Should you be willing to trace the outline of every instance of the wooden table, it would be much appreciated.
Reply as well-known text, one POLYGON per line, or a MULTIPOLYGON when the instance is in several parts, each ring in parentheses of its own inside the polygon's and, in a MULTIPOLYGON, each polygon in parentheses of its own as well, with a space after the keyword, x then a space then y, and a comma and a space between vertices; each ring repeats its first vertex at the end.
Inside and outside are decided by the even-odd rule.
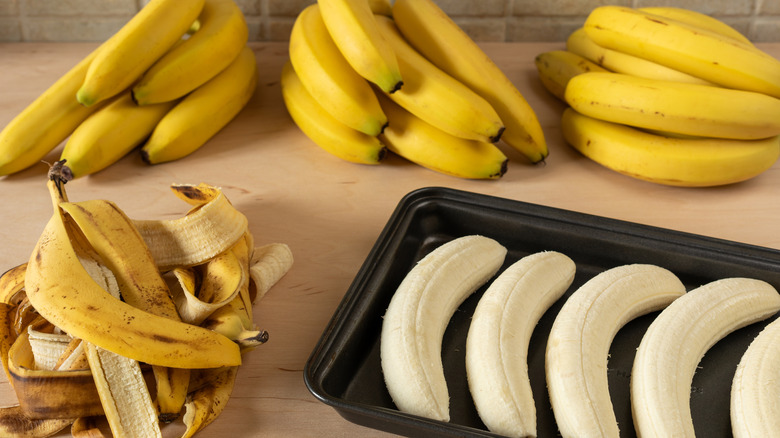
MULTIPOLYGON (((288 51, 285 43, 254 43, 261 78, 254 98, 238 118, 200 150, 183 160, 151 167, 133 153, 103 172, 68 183, 70 200, 112 199, 133 218, 176 218, 187 210, 169 191, 168 184, 205 182, 222 187, 234 204, 247 215, 257 243, 284 242, 290 246, 296 258, 293 268, 255 308, 257 322, 270 333, 270 342, 245 357, 233 395, 222 416, 197 436, 241 438, 259 436, 309 437, 376 436, 387 435, 346 422, 333 409, 316 400, 305 387, 302 372, 306 360, 397 203, 408 192, 426 186, 444 186, 772 248, 780 249, 778 188, 780 184, 780 163, 752 181, 717 188, 693 189, 668 187, 635 180, 608 170, 583 157, 563 142, 559 129, 559 117, 564 106, 546 93, 538 79, 532 59, 540 52, 563 47, 562 43, 484 44, 486 50, 513 80, 536 110, 545 131, 551 154, 544 165, 531 166, 516 153, 504 148, 511 160, 508 173, 500 181, 468 181, 438 174, 393 156, 380 166, 364 166, 343 162, 319 149, 299 131, 285 111, 280 92, 279 75, 288 51)), ((96 44, 21 43, 0 45, 0 127, 4 125, 96 44)), ((42 164, 0 180, 0 247, 0 272, 26 261, 52 209, 45 187, 46 165, 42 164)), ((14 393, 4 378, 0 386, 0 404, 15 404, 14 393)), ((780 43, 760 46, 776 56, 780 56, 780 43)), ((60 147, 46 158, 53 163, 59 156, 60 147)))

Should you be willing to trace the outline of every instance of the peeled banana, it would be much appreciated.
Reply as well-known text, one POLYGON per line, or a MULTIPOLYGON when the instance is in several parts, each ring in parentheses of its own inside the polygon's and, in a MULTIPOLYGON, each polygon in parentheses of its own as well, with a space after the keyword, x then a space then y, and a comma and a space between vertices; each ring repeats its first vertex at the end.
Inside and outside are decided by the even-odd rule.
POLYGON ((768 283, 755 279, 734 277, 713 281, 690 291, 670 304, 651 323, 638 347, 631 374, 631 401, 634 423, 637 434, 643 437, 694 437, 695 433, 690 410, 690 387, 697 365, 707 350, 726 335, 749 324, 760 321, 780 311, 780 293, 768 283))
POLYGON ((593 277, 575 291, 566 301, 557 316, 548 336, 545 366, 548 390, 556 422, 562 437, 619 437, 620 433, 610 397, 607 378, 607 365, 610 345, 617 332, 629 321, 639 316, 662 309, 684 294, 686 289, 682 282, 671 272, 658 266, 643 264, 631 264, 608 269, 593 277))
POLYGON ((396 406, 402 411, 432 419, 449 421, 449 397, 441 360, 441 344, 445 329, 452 315, 460 304, 480 286, 486 282, 496 273, 503 263, 507 250, 495 240, 482 236, 474 235, 460 237, 441 245, 420 260, 408 273, 394 293, 383 319, 380 341, 381 367, 387 388, 396 406))
POLYGON ((676 186, 701 187, 721 185, 744 181, 757 176, 771 167, 780 155, 780 136, 757 140, 734 140, 711 138, 684 138, 654 134, 623 125, 600 120, 580 114, 568 107, 562 115, 561 126, 565 140, 585 156, 608 168, 632 177, 661 184, 676 186))
POLYGON ((478 302, 470 323, 466 343, 466 369, 469 389, 480 417, 491 432, 514 437, 536 436, 536 411, 528 373, 527 355, 530 338, 537 323, 550 306, 564 294, 573 281, 576 268, 574 262, 566 255, 553 251, 544 251, 526 256, 509 266, 492 282, 478 302))

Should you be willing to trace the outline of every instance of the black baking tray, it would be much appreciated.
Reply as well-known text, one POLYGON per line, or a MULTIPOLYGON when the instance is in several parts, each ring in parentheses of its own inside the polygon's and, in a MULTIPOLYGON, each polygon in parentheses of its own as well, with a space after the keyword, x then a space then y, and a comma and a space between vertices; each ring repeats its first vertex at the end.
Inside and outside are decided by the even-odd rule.
MULTIPOLYGON (((578 269, 570 289, 540 320, 531 339, 528 354, 529 374, 536 404, 538 437, 560 437, 549 401, 544 374, 544 356, 547 334, 559 309, 570 294, 590 278, 606 269, 629 263, 657 264, 674 272, 689 290, 719 278, 741 276, 761 279, 780 289, 780 251, 697 235, 501 198, 446 188, 430 187, 410 192, 399 203, 342 300, 305 366, 304 379, 308 389, 316 398, 332 407, 344 418, 354 423, 400 435, 426 437, 478 437, 499 436, 489 432, 479 418, 468 390, 465 371, 465 340, 472 313, 487 284, 478 290, 463 303, 452 318, 443 338, 442 358, 450 395, 451 422, 431 420, 397 411, 386 389, 380 365, 379 343, 383 315, 398 285, 417 261, 444 242, 466 235, 479 234, 495 239, 509 250, 502 270, 523 256, 543 250, 558 250, 573 259, 578 269)), ((691 394, 691 407, 697 436, 730 437, 729 396, 731 381, 740 357, 754 337, 776 316, 733 332, 708 351, 694 377, 691 394)), ((635 350, 656 312, 631 321, 617 334, 611 347, 608 374, 611 395, 622 436, 636 437, 631 417, 629 392, 630 372, 635 350)))

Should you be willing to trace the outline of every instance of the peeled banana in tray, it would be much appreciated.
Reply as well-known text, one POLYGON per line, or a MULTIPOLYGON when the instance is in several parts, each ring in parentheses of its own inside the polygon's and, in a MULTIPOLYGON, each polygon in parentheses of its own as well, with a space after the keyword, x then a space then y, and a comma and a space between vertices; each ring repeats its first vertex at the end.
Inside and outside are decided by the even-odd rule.
MULTIPOLYGON (((459 304, 480 288, 484 288, 472 315, 465 344, 465 376, 460 377, 467 384, 478 414, 488 431, 511 437, 537 436, 536 409, 528 373, 527 357, 530 338, 540 317, 568 292, 547 336, 544 377, 558 430, 563 437, 617 438, 629 425, 617 423, 608 385, 607 368, 610 345, 617 332, 632 319, 656 312, 636 351, 630 382, 630 402, 636 434, 643 437, 695 437, 689 402, 693 375, 705 352, 726 335, 746 325, 776 317, 780 309, 780 293, 771 285, 759 279, 736 277, 717 279, 689 291, 673 272, 656 265, 636 263, 606 269, 569 292, 577 267, 567 255, 552 251, 534 252, 505 267, 506 248, 500 242, 481 235, 466 235, 441 244, 416 263, 399 284, 383 316, 380 343, 381 369, 389 393, 398 410, 433 420, 458 422, 450 416, 448 386, 442 367, 442 336, 459 304)), ((731 414, 734 437, 774 437, 780 435, 780 418, 777 414, 780 387, 777 383, 780 355, 779 322, 770 322, 748 347, 732 380, 731 414)))
POLYGON ((153 164, 176 160, 189 155, 201 147, 237 116, 253 96, 257 82, 257 67, 254 52, 247 46, 248 30, 244 15, 234 0, 152 0, 117 32, 53 84, 0 131, 0 176, 15 173, 35 164, 67 139, 59 159, 66 159, 74 176, 79 177, 103 170, 132 151, 139 150, 144 161, 153 164))
POLYGON ((780 154, 780 61, 760 50, 735 29, 712 17, 690 10, 671 7, 636 8, 604 6, 593 9, 582 26, 570 34, 565 49, 538 54, 536 64, 542 84, 568 107, 562 117, 561 128, 566 141, 585 156, 613 170, 635 178, 672 186, 703 187, 736 183, 756 177, 774 165, 780 154))
POLYGON ((531 163, 541 162, 547 157, 548 151, 543 132, 535 113, 518 89, 467 34, 431 0, 374 0, 320 0, 302 10, 295 21, 289 41, 290 62, 283 70, 281 79, 284 102, 292 119, 305 135, 324 150, 347 161, 365 164, 379 164, 389 152, 434 171, 456 177, 474 179, 499 179, 507 170, 509 160, 500 147, 507 146, 531 163))
POLYGON ((0 435, 7 437, 47 437, 70 426, 74 437, 96 427, 95 419, 104 418, 114 437, 160 437, 162 426, 178 419, 186 425, 183 437, 191 436, 218 418, 230 396, 242 356, 266 342, 270 336, 253 321, 253 306, 290 268, 294 259, 287 245, 278 243, 256 247, 245 216, 235 209, 218 186, 179 184, 171 186, 174 195, 192 207, 182 218, 165 220, 131 219, 113 202, 100 199, 70 202, 64 186, 72 176, 61 160, 51 167, 47 184, 54 211, 28 261, 6 271, 0 278, 0 352, 4 369, 20 404, 0 409, 0 435))

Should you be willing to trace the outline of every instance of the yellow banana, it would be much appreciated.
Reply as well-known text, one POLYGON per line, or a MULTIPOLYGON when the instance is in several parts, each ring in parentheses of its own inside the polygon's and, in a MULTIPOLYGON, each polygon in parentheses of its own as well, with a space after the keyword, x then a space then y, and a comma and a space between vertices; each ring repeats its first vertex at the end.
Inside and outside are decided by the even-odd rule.
POLYGON ((236 117, 247 104, 253 95, 257 84, 257 67, 255 55, 251 48, 244 46, 242 50, 229 66, 207 82, 185 97, 162 118, 141 150, 142 159, 150 165, 179 159, 192 153, 203 145, 236 117))
POLYGON ((705 138, 683 138, 665 137, 622 125, 591 118, 569 108, 564 111, 561 124, 565 140, 585 156, 608 168, 632 177, 665 185, 698 187, 728 184, 753 178, 771 167, 780 155, 780 137, 757 140, 736 140, 705 138))
POLYGON ((14 298, 24 287, 24 277, 26 269, 26 263, 23 263, 9 269, 0 276, 0 302, 8 304, 14 304, 14 298))
POLYGON ((539 54, 535 58, 535 63, 541 82, 550 93, 561 101, 565 101, 565 90, 568 83, 574 76, 591 71, 606 72, 606 69, 582 56, 567 50, 554 50, 539 54))
POLYGON ((690 135, 744 140, 768 138, 780 134, 780 99, 756 92, 648 79, 623 74, 591 72, 574 77, 568 84, 565 96, 567 103, 578 112, 595 118, 636 127, 690 135))
POLYGON ((77 92, 76 97, 83 106, 89 106, 109 98, 128 88, 185 34, 203 9, 204 0, 151 0, 115 34, 106 41, 94 60, 90 63, 83 83, 77 92))
POLYGON ((313 4, 303 9, 296 19, 290 35, 289 46, 290 60, 301 82, 309 93, 324 109, 341 122, 350 127, 371 136, 377 136, 387 124, 387 118, 380 107, 371 85, 352 68, 336 46, 326 28, 318 4, 313 4))
POLYGON ((373 12, 367 0, 317 0, 325 24, 336 45, 349 63, 358 74, 376 85, 385 92, 391 93, 401 88, 403 84, 402 76, 398 64, 398 59, 392 48, 379 32, 373 12))
POLYGON ((453 136, 426 122, 409 112, 382 95, 380 102, 392 122, 380 137, 391 151, 412 162, 439 173, 467 179, 499 179, 505 174, 508 164, 507 156, 494 144, 461 138, 453 136))
POLYGON ((753 44, 747 37, 740 32, 724 22, 709 15, 690 9, 667 6, 658 6, 654 7, 642 7, 637 10, 652 14, 684 23, 711 31, 733 39, 746 44, 753 44))
POLYGON ((695 437, 690 405, 691 385, 697 366, 707 351, 728 334, 738 329, 768 318, 780 310, 780 295, 772 285, 757 279, 732 277, 713 281, 690 291, 673 301, 653 320, 645 332, 637 349, 631 372, 630 389, 631 410, 637 435, 644 437, 695 437))
POLYGON ((328 113, 309 93, 301 82, 291 63, 287 61, 282 70, 281 81, 282 94, 286 108, 295 123, 308 138, 325 151, 337 157, 350 162, 362 164, 377 164, 386 156, 386 148, 377 137, 368 135, 349 127, 328 113))
POLYGON ((16 306, 8 303, 0 303, 0 362, 8 382, 11 382, 12 377, 11 377, 8 366, 8 353, 17 336, 13 329, 13 321, 14 311, 16 306))
POLYGON ((392 6, 389 0, 368 0, 369 6, 371 10, 374 14, 387 16, 392 18, 392 6))
POLYGON ((234 0, 206 0, 198 19, 200 25, 197 31, 182 43, 164 55, 147 70, 132 90, 133 99, 140 105, 145 105, 171 101, 182 97, 203 84, 215 76, 232 62, 246 44, 248 37, 248 29, 243 13, 234 0))
POLYGON ((133 102, 129 89, 89 117, 75 129, 62 150, 60 160, 66 160, 75 178, 85 176, 102 170, 119 160, 146 140, 157 124, 174 105, 175 101, 139 106, 133 102))
POLYGON ((54 206, 54 212, 31 256, 25 278, 25 290, 30 301, 37 311, 49 321, 70 334, 126 357, 154 365, 175 367, 202 368, 237 365, 241 363, 240 353, 236 345, 228 339, 213 332, 146 312, 113 297, 95 281, 81 265, 78 253, 87 244, 71 237, 69 221, 59 206, 66 199, 61 191, 63 183, 54 177, 48 183, 54 206))
POLYGON ((497 112, 506 128, 501 138, 507 144, 516 149, 534 163, 542 161, 548 154, 548 150, 542 129, 535 112, 518 89, 473 40, 460 28, 431 0, 396 0, 393 5, 393 17, 402 34, 416 49, 440 68, 469 87, 487 100, 497 112))
POLYGON ((725 87, 752 91, 780 97, 780 61, 770 55, 751 46, 713 32, 631 8, 615 6, 601 6, 592 10, 583 25, 588 35, 598 45, 652 61, 725 87))
POLYGON ((0 133, 0 176, 15 173, 37 163, 71 134, 81 122, 98 109, 100 106, 85 107, 76 100, 75 94, 83 82, 90 64, 102 47, 102 46, 88 55, 61 77, 8 123, 0 133))
POLYGON ((585 29, 581 27, 572 32, 566 40, 566 49, 590 60, 600 65, 609 71, 647 78, 689 83, 714 85, 710 82, 660 64, 622 52, 605 48, 598 45, 587 35, 585 29))
POLYGON ((495 142, 499 140, 504 130, 503 122, 490 103, 465 85, 437 67, 410 45, 399 32, 392 19, 384 16, 376 16, 378 28, 398 56, 399 65, 404 76, 405 88, 386 95, 392 100, 418 117, 446 132, 458 137, 487 142, 495 142))

